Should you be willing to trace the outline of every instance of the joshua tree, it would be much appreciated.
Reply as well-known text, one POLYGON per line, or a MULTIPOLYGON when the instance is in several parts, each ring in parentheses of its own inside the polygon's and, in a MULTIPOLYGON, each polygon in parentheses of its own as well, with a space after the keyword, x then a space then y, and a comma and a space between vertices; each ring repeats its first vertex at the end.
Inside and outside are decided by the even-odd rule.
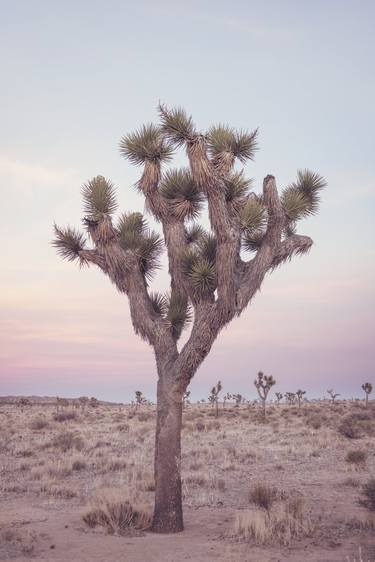
POLYGON ((298 402, 298 406, 300 409, 302 399, 305 394, 307 392, 300 389, 298 389, 296 393, 296 395, 298 402))
POLYGON ((19 398, 16 403, 17 406, 20 407, 22 414, 23 412, 25 407, 30 407, 32 406, 32 402, 27 398, 19 398))
POLYGON ((338 393, 334 393, 333 389, 330 389, 326 392, 330 395, 331 401, 331 403, 334 404, 337 397, 341 395, 338 393))
POLYGON ((226 400, 227 401, 232 400, 233 396, 231 393, 227 392, 227 393, 228 394, 224 395, 223 400, 223 409, 225 409, 226 400))
POLYGON ((215 414, 217 418, 219 414, 218 407, 218 396, 220 392, 222 389, 221 381, 218 381, 217 385, 213 387, 212 387, 210 395, 208 399, 211 403, 212 407, 215 406, 215 414))
POLYGON ((93 397, 91 397, 89 401, 89 406, 93 408, 97 408, 99 405, 99 400, 97 398, 93 397))
POLYGON ((367 382, 367 383, 362 384, 362 389, 365 393, 365 406, 367 409, 368 404, 368 400, 369 394, 371 394, 373 388, 371 383, 367 382))
POLYGON ((185 408, 187 404, 190 404, 189 398, 191 393, 191 391, 185 391, 184 395, 183 396, 183 408, 185 408))
POLYGON ((69 400, 65 398, 61 398, 57 396, 56 399, 56 407, 57 413, 61 407, 63 409, 69 406, 69 400))
POLYGON ((78 400, 80 406, 83 412, 85 410, 89 402, 89 398, 86 396, 80 396, 78 400))
POLYGON ((277 402, 277 404, 279 404, 283 397, 283 394, 279 392, 276 392, 275 394, 277 402))
POLYGON ((125 213, 115 222, 114 217, 117 207, 115 189, 112 183, 99 175, 84 185, 82 193, 84 202, 84 225, 92 245, 88 246, 85 234, 71 227, 61 228, 55 225, 55 246, 62 257, 81 265, 96 266, 108 277, 120 293, 128 297, 134 331, 154 348, 158 376, 155 463, 155 505, 152 528, 156 532, 174 532, 183 530, 180 464, 182 398, 193 376, 208 354, 219 333, 246 308, 260 288, 266 274, 295 256, 308 252, 312 245, 311 238, 295 233, 298 220, 317 213, 320 193, 325 184, 324 178, 308 170, 298 172, 296 181, 287 186, 279 196, 274 175, 265 176, 262 194, 249 193, 250 181, 234 167, 236 161, 242 164, 253 159, 257 146, 257 132, 236 131, 225 125, 212 126, 207 133, 199 133, 190 117, 180 108, 172 110, 159 106, 160 126, 148 125, 122 138, 119 152, 133 164, 143 166, 142 177, 135 186, 145 198, 146 208, 161 225, 163 239, 148 229, 146 221, 140 213, 125 213), (150 281, 164 243, 167 253, 171 283, 169 293, 164 296, 149 292, 150 281), (162 166, 170 160, 175 149, 185 147, 190 168, 162 171, 162 166), (212 231, 206 233, 197 221, 206 202, 212 231), (192 327, 186 343, 179 348, 178 341, 185 325, 191 321, 192 327), (244 259, 245 251, 253 253, 253 257, 244 259))
POLYGON ((257 389, 259 396, 263 406, 263 416, 266 417, 266 402, 268 394, 272 386, 276 384, 276 382, 270 374, 270 376, 264 375, 262 371, 258 372, 257 377, 254 381, 254 384, 257 389))
POLYGON ((135 400, 136 410, 142 405, 146 404, 147 400, 146 399, 141 391, 137 390, 136 392, 135 390, 135 400))
POLYGON ((291 392, 286 392, 285 397, 286 400, 289 405, 295 404, 294 403, 296 398, 296 394, 291 392))
POLYGON ((233 399, 235 400, 235 407, 238 408, 242 402, 243 400, 243 398, 241 394, 238 393, 233 395, 233 399))

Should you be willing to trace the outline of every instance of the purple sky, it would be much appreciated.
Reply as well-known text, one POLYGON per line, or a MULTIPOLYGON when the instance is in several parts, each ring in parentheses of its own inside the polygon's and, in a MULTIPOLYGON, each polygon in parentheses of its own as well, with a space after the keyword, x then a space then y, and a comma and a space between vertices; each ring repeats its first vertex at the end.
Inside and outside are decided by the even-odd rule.
MULTIPOLYGON (((319 215, 301 223, 299 230, 315 239, 312 252, 270 275, 248 310, 221 334, 192 384, 193 399, 206 397, 211 386, 221 378, 225 390, 255 397, 254 375, 261 369, 277 378, 277 391, 306 389, 311 397, 322 395, 331 387, 346 396, 361 395, 360 384, 374 380, 374 203, 375 199, 373 146, 375 81, 373 76, 374 38, 372 26, 375 14, 373 2, 319 1, 309 4, 295 1, 239 2, 234 6, 223 2, 154 2, 65 2, 60 4, 43 1, 8 3, 2 10, 0 58, 4 85, 0 91, 2 113, 0 163, 2 186, 0 326, 0 394, 89 395, 127 402, 138 388, 154 399, 156 376, 152 350, 133 334, 126 299, 117 294, 107 279, 94 269, 82 270, 59 259, 50 244, 53 222, 79 225, 81 216, 80 186, 89 178, 101 173, 118 185, 120 210, 143 210, 143 200, 132 187, 141 172, 120 158, 117 145, 122 135, 155 118, 159 99, 170 105, 183 105, 193 115, 198 127, 205 131, 211 123, 228 122, 238 128, 260 128, 260 148, 255 161, 246 167, 246 173, 255 179, 258 190, 266 173, 274 173, 281 188, 293 180, 297 169, 308 167, 324 175, 328 182, 319 215)), ((165 271, 158 274, 153 287, 166 290, 168 281, 165 271)))

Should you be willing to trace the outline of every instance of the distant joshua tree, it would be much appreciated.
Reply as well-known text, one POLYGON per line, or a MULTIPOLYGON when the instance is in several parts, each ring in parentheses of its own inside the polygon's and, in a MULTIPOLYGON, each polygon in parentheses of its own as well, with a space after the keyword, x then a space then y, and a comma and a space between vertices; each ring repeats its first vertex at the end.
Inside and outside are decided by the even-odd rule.
POLYGON ((228 401, 232 400, 233 396, 231 393, 228 392, 224 395, 223 400, 223 409, 225 409, 226 401, 228 401))
POLYGON ((283 397, 283 394, 279 392, 276 392, 275 394, 277 402, 277 404, 279 404, 283 397))
POLYGON ((85 410, 89 403, 89 398, 86 396, 80 396, 78 400, 80 406, 83 412, 85 410))
POLYGON ((187 405, 190 404, 189 396, 190 398, 191 391, 186 391, 183 396, 183 408, 186 408, 187 405))
POLYGON ((215 414, 217 418, 219 414, 218 407, 218 396, 222 389, 222 386, 221 381, 218 381, 217 385, 213 387, 212 386, 211 392, 208 399, 211 403, 212 407, 215 406, 215 414))
POLYGON ((264 375, 264 373, 260 371, 257 375, 257 377, 254 381, 254 384, 257 389, 259 396, 263 406, 263 416, 266 417, 266 402, 268 394, 272 386, 276 384, 276 382, 270 374, 270 376, 264 375))
POLYGON ((243 400, 243 396, 239 393, 235 394, 231 397, 235 400, 235 407, 238 408, 241 404, 243 400))
POLYGON ((89 401, 89 406, 93 408, 97 408, 99 405, 99 400, 97 398, 93 397, 91 397, 89 401))
POLYGON ((362 384, 362 389, 365 393, 365 406, 367 409, 368 404, 368 400, 369 394, 371 394, 373 388, 371 383, 367 382, 367 383, 362 384))
POLYGON ((30 407, 32 406, 32 402, 27 398, 22 397, 24 398, 19 398, 16 403, 17 407, 19 407, 20 408, 22 413, 23 413, 25 407, 30 407))
POLYGON ((135 390, 135 408, 136 410, 147 403, 147 399, 144 396, 142 392, 142 391, 137 390, 136 392, 135 390))
POLYGON ((220 332, 245 310, 261 287, 266 275, 295 256, 308 253, 313 243, 311 238, 297 233, 297 222, 318 212, 320 193, 327 183, 321 176, 308 170, 298 171, 297 178, 279 194, 274 175, 265 176, 261 195, 250 191, 250 181, 234 165, 253 160, 257 146, 257 131, 250 132, 219 124, 206 131, 198 131, 191 117, 181 108, 170 109, 159 105, 159 124, 145 125, 136 131, 123 137, 120 142, 120 153, 134 165, 142 166, 142 176, 135 186, 145 199, 145 207, 161 227, 162 236, 150 230, 142 213, 124 213, 117 219, 116 188, 102 176, 97 176, 86 183, 83 188, 85 234, 74 228, 55 226, 55 248, 64 259, 99 268, 129 302, 131 319, 135 332, 153 347, 158 375, 155 471, 155 506, 151 531, 168 533, 183 531, 181 468, 182 398, 195 373, 208 355, 220 332), (149 285, 163 249, 167 253, 170 287, 165 295, 151 293, 149 285), (188 168, 162 170, 179 148, 185 148, 188 168), (210 228, 207 233, 198 219, 207 204, 210 228), (177 345, 183 330, 192 321, 191 332, 182 346, 177 345))
POLYGON ((287 402, 289 405, 293 405, 295 402, 296 398, 296 394, 292 392, 286 392, 285 394, 285 398, 287 402))
POLYGON ((332 405, 334 404, 337 397, 341 395, 338 393, 334 393, 333 389, 330 389, 326 391, 330 396, 332 405))
POLYGON ((61 398, 57 396, 56 399, 56 408, 57 412, 61 409, 63 409, 69 406, 69 400, 65 398, 61 398))
POLYGON ((296 393, 296 395, 298 402, 298 407, 300 408, 303 397, 306 393, 307 392, 300 389, 298 389, 296 393))

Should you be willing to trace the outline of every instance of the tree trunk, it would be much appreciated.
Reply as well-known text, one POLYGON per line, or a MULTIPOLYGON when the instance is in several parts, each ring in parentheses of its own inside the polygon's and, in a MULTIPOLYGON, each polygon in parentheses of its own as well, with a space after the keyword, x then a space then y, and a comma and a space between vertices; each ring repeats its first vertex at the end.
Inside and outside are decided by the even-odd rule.
POLYGON ((368 405, 368 393, 366 393, 365 400, 365 406, 367 409, 368 405))
POLYGON ((263 417, 266 418, 266 401, 264 398, 263 403, 263 417))
POLYGON ((151 531, 159 533, 175 533, 183 530, 182 498, 181 481, 181 437, 182 415, 182 404, 183 392, 175 388, 169 377, 162 377, 158 379, 157 394, 157 411, 154 472, 155 478, 155 505, 151 531))

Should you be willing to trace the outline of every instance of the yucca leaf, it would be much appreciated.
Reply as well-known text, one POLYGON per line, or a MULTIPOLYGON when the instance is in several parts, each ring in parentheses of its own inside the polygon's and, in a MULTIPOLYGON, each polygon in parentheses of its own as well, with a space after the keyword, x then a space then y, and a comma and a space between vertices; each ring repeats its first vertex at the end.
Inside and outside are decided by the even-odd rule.
POLYGON ((214 264, 216 260, 217 241, 214 235, 208 233, 204 233, 199 240, 197 244, 198 249, 200 257, 205 259, 214 264))
POLYGON ((84 212, 88 214, 94 220, 98 219, 103 215, 111 215, 117 208, 116 192, 113 184, 107 180, 102 176, 99 175, 82 186, 82 194, 84 205, 84 212))
POLYGON ((202 297, 209 293, 212 293, 216 288, 216 269, 214 264, 206 259, 202 258, 195 261, 192 266, 189 276, 190 281, 195 294, 199 297, 202 297))
POLYGON ((119 233, 124 232, 130 233, 129 232, 140 235, 147 230, 147 222, 143 217, 142 213, 138 212, 134 212, 130 213, 124 213, 119 219, 118 228, 119 233))
POLYGON ((318 174, 306 169, 304 170, 298 170, 297 175, 297 180, 290 185, 287 189, 293 188, 299 191, 306 198, 307 204, 304 216, 316 214, 318 212, 320 200, 320 191, 325 188, 327 184, 325 179, 318 174))
POLYGON ((208 148, 211 156, 214 158, 225 152, 233 154, 233 156, 239 159, 242 163, 249 159, 253 159, 257 146, 257 130, 252 132, 242 131, 236 131, 230 126, 223 124, 219 124, 219 125, 211 127, 207 134, 208 144, 208 148))
POLYGON ((166 320, 171 329, 172 335, 175 339, 178 339, 182 331, 187 324, 191 321, 192 317, 191 308, 188 303, 187 298, 183 295, 177 293, 166 298, 166 320))
POLYGON ((210 128, 207 134, 207 143, 209 152, 211 157, 215 157, 219 155, 224 152, 232 153, 233 154, 236 148, 236 137, 235 132, 233 128, 225 124, 219 124, 210 128))
POLYGON ((153 161, 165 162, 170 160, 173 154, 173 147, 165 140, 159 127, 152 124, 147 124, 136 131, 123 137, 120 142, 120 153, 132 163, 137 165, 141 165, 148 160, 153 161))
POLYGON ((159 107, 159 113, 161 121, 161 129, 166 139, 174 145, 174 146, 179 147, 185 143, 193 140, 196 133, 194 124, 190 115, 189 118, 184 109, 180 107, 169 109, 164 105, 160 104, 159 107))
POLYGON ((187 242, 189 244, 194 244, 198 243, 202 236, 203 236, 205 232, 202 226, 196 223, 194 223, 185 229, 187 242))
POLYGON ((150 295, 150 299, 153 309, 155 313, 161 316, 165 315, 167 311, 167 301, 166 296, 158 292, 151 292, 150 295))
POLYGON ((140 238, 140 242, 135 252, 138 256, 140 260, 140 269, 148 279, 151 279, 155 271, 159 266, 159 257, 163 249, 163 241, 157 233, 151 231, 140 238))
POLYGON ((240 211, 240 216, 242 227, 246 230, 250 232, 256 232, 264 228, 267 222, 267 216, 265 207, 262 202, 260 198, 256 197, 252 197, 248 199, 245 205, 240 211))
POLYGON ((80 251, 84 250, 86 241, 84 235, 74 228, 70 227, 60 228, 55 223, 54 227, 55 237, 51 244, 57 249, 57 253, 63 258, 71 262, 77 259, 79 260, 81 265, 87 263, 79 255, 80 251))
POLYGON ((167 201, 172 214, 181 220, 188 219, 193 219, 197 217, 201 210, 204 199, 202 194, 195 183, 189 170, 185 169, 171 170, 165 173, 159 188, 160 193, 167 201))
POLYGON ((281 198, 281 202, 283 206, 289 220, 294 222, 300 219, 309 214, 310 202, 304 194, 299 188, 288 186, 282 193, 281 198))
POLYGON ((260 247, 263 241, 264 235, 264 231, 245 231, 242 237, 242 248, 247 251, 252 252, 256 252, 260 247))
POLYGON ((258 148, 257 139, 258 131, 257 128, 254 132, 240 131, 236 132, 236 143, 234 152, 234 156, 240 160, 243 164, 247 160, 254 160, 255 153, 258 148))
POLYGON ((236 199, 241 199, 245 197, 248 193, 249 188, 252 183, 252 179, 246 179, 242 171, 240 172, 233 173, 230 177, 225 180, 226 196, 227 202, 231 202, 236 199))

